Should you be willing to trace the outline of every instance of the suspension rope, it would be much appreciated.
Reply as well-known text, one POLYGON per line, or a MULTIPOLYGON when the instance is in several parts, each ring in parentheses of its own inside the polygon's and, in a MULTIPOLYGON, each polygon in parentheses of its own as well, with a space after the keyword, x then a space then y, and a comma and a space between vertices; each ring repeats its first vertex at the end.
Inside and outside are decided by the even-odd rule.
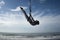
POLYGON ((32 11, 31 8, 31 0, 29 0, 29 13, 30 15, 32 11))

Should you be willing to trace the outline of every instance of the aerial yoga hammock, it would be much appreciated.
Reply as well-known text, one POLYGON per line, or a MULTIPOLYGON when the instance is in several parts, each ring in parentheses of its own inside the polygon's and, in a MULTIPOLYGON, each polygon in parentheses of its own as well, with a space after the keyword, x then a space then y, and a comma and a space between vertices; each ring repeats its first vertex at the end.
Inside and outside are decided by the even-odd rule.
POLYGON ((30 0, 30 4, 29 7, 30 13, 29 14, 31 15, 28 16, 25 11, 22 7, 20 7, 26 18, 29 23, 34 26, 37 25, 39 25, 39 21, 38 20, 34 20, 31 14, 31 0, 30 0))

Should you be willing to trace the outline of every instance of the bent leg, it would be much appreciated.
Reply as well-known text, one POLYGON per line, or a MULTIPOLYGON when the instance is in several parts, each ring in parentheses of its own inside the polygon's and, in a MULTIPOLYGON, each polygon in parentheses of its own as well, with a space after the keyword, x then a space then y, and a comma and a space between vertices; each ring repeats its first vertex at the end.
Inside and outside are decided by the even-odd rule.
POLYGON ((30 17, 32 21, 35 21, 31 14, 30 12, 30 17))
POLYGON ((26 18, 28 21, 28 16, 25 11, 22 7, 20 7, 26 18))

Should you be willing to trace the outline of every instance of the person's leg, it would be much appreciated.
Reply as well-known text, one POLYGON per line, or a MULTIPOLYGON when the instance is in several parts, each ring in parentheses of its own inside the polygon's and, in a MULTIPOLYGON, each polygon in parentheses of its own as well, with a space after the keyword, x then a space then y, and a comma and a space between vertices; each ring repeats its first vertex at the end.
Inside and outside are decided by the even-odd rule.
POLYGON ((29 16, 33 22, 34 21, 35 21, 30 12, 30 16, 29 16))
POLYGON ((25 11, 22 7, 20 7, 26 18, 27 20, 28 18, 28 16, 25 11))

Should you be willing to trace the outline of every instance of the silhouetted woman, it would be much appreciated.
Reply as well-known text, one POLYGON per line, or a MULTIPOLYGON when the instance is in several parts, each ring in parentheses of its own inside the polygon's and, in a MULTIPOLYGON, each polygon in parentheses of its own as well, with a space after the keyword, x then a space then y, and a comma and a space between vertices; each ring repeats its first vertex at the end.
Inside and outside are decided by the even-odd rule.
POLYGON ((30 16, 27 15, 25 11, 22 7, 20 7, 26 18, 29 23, 34 26, 35 25, 39 25, 39 21, 38 20, 34 20, 30 12, 30 16))

